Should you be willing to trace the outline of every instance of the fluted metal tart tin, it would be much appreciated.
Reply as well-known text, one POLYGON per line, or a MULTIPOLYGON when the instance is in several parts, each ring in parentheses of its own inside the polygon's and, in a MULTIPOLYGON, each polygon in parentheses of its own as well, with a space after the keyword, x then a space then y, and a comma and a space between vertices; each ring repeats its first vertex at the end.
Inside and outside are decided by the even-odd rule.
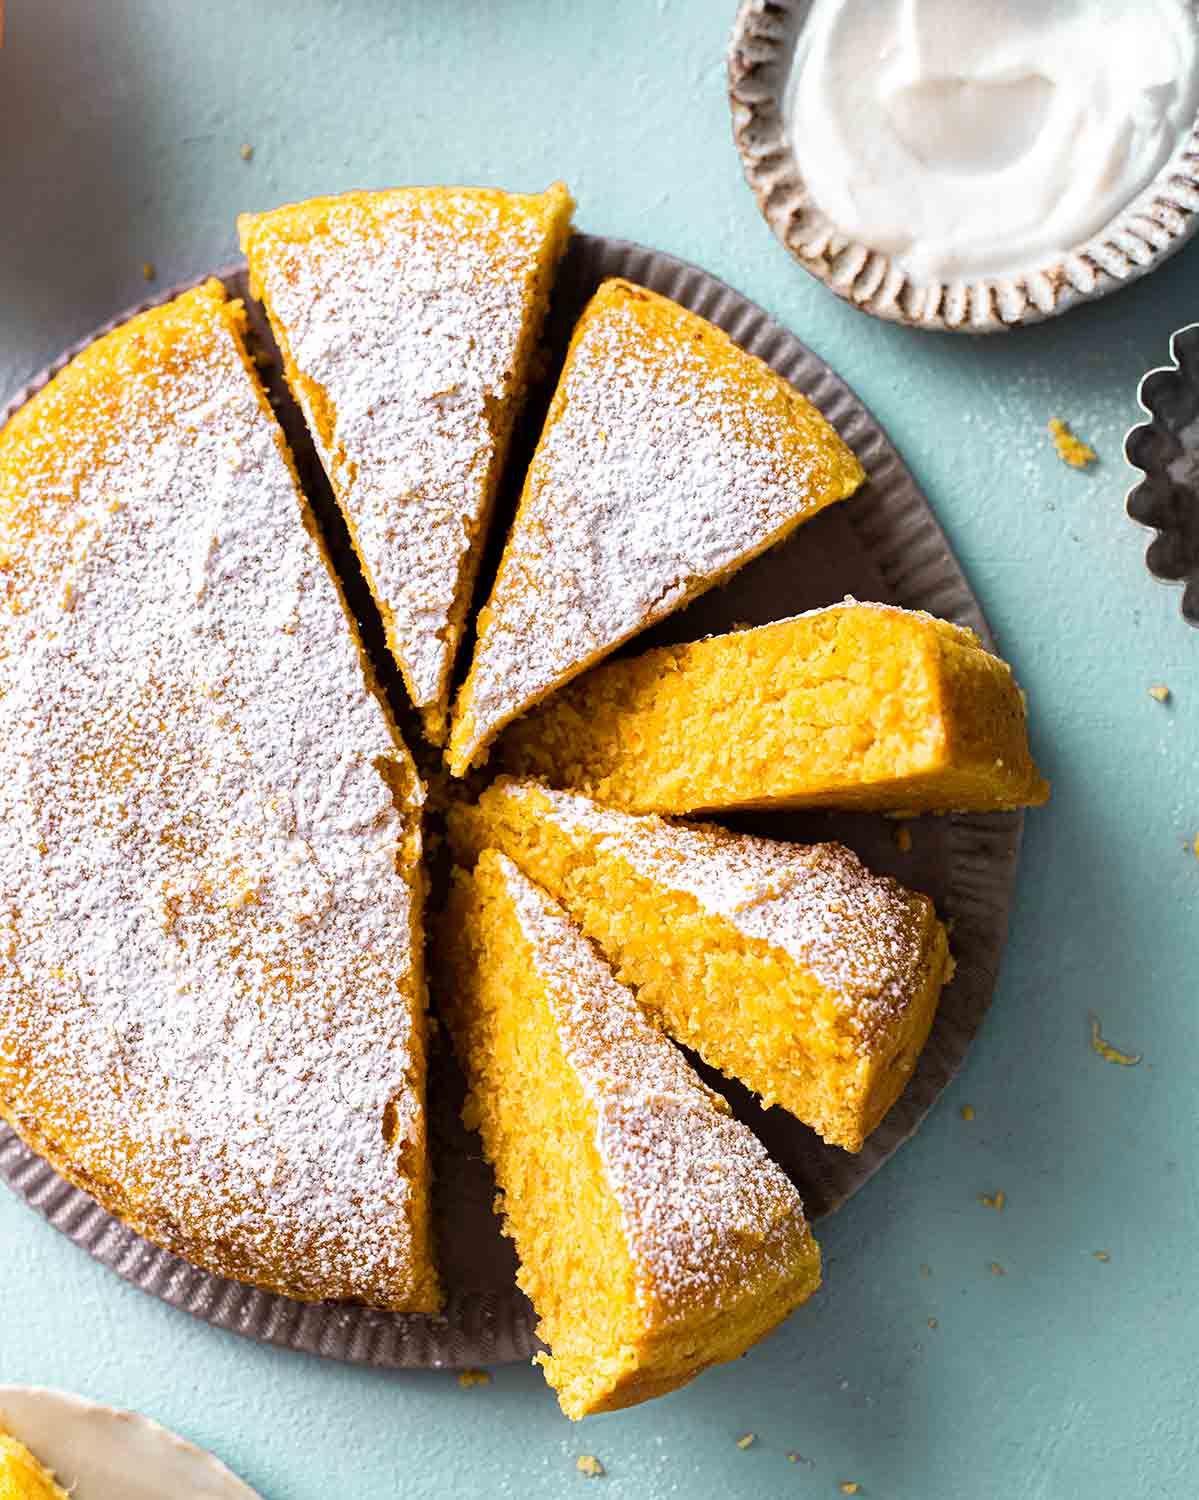
POLYGON ((728 89, 735 140, 749 184, 770 227, 799 263, 838 295, 871 315, 914 328, 981 334, 1045 320, 1083 302, 1096 300, 1147 274, 1184 245, 1199 227, 1199 115, 1180 149, 1143 190, 1099 231, 1067 254, 1051 257, 1028 272, 949 281, 916 279, 888 255, 845 235, 811 199, 787 134, 783 101, 799 35, 813 0, 741 0, 728 53, 728 89))
POLYGON ((1176 330, 1170 341, 1170 365, 1149 371, 1140 381, 1137 400, 1150 421, 1133 427, 1124 441, 1127 460, 1142 475, 1128 494, 1126 509, 1131 518, 1156 533, 1146 552, 1146 567, 1159 582, 1182 583, 1181 614, 1188 623, 1199 628, 1199 323, 1176 330))
MULTIPOLYGON (((692 639, 742 623, 764 623, 852 595, 931 611, 992 639, 978 604, 913 476, 870 413, 824 362, 752 303, 697 267, 627 241, 577 233, 563 263, 547 330, 550 357, 546 379, 532 394, 515 449, 529 453, 578 312, 604 277, 619 275, 664 294, 711 320, 795 385, 818 406, 863 462, 870 479, 850 501, 826 509, 781 545, 635 642, 636 650, 663 641, 692 639)), ((148 1243, 74 1188, 0 1123, 0 1174, 20 1196, 78 1245, 139 1288, 216 1326, 280 1347, 378 1367, 464 1367, 525 1359, 537 1348, 531 1307, 515 1285, 515 1258, 491 1211, 495 1182, 457 1115, 464 1087, 455 1065, 435 1034, 430 1077, 430 1132, 436 1178, 434 1208, 446 1305, 441 1317, 392 1314, 349 1304, 304 1304, 213 1276, 148 1243)), ((746 1090, 703 1069, 796 1182, 813 1219, 831 1213, 857 1191, 909 1138, 960 1067, 990 1005, 1006 934, 1022 826, 1022 814, 932 817, 912 821, 912 849, 900 850, 895 823, 877 815, 822 813, 755 814, 731 822, 775 837, 840 840, 856 850, 869 866, 930 894, 951 930, 957 972, 943 996, 928 1046, 906 1091, 857 1156, 828 1145, 782 1109, 763 1110, 746 1090)), ((250 303, 253 332, 263 351, 265 377, 316 513, 331 527, 337 512, 297 411, 285 392, 277 356, 257 307, 250 303)), ((384 681, 394 685, 370 602, 347 576, 347 591, 384 681)), ((7 418, 90 340, 65 353, 18 394, 3 417, 7 418)), ((247 296, 244 264, 216 271, 233 295, 247 296)), ((331 535, 332 555, 349 564, 331 535)), ((96 335, 132 316, 133 308, 96 335)))

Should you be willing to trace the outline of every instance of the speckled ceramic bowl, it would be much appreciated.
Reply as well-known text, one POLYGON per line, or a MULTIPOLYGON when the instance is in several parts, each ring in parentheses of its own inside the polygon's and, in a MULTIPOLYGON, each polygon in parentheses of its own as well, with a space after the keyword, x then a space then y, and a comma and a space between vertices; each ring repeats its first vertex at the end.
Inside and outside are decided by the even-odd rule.
POLYGON ((1160 581, 1185 584, 1181 604, 1182 617, 1199 628, 1199 323, 1175 331, 1170 342, 1171 365, 1149 371, 1143 378, 1138 389, 1138 402, 1151 420, 1132 429, 1124 441, 1128 462, 1143 475, 1127 496, 1129 517, 1157 533, 1147 549, 1146 564, 1151 574, 1160 581))
POLYGON ((916 280, 890 257, 844 235, 811 199, 785 131, 783 100, 798 37, 811 9, 811 0, 741 0, 730 45, 728 69, 734 136, 750 186, 770 227, 801 264, 838 295, 875 316, 916 328, 986 334, 1054 316, 1081 302, 1095 300, 1144 275, 1179 249, 1199 227, 1199 115, 1183 145, 1155 179, 1097 235, 1028 273, 947 282, 916 280))

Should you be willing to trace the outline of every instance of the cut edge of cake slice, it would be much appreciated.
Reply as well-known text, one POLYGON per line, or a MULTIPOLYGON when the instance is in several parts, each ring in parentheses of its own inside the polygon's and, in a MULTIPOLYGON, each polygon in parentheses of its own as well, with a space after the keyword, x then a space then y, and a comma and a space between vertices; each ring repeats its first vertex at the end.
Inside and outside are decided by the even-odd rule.
POLYGON ((818 410, 793 386, 712 323, 660 294, 619 278, 604 280, 577 322, 490 596, 478 619, 474 657, 456 701, 446 761, 458 777, 481 760, 502 728, 644 629, 676 611, 791 534, 804 520, 856 491, 865 478, 861 464, 818 410))
POLYGON ((573 201, 563 183, 538 194, 517 194, 489 188, 413 187, 321 197, 238 218, 241 245, 249 260, 252 292, 262 301, 284 360, 285 375, 307 421, 382 622, 388 644, 428 737, 437 745, 445 740, 452 677, 511 436, 530 381, 556 269, 570 236, 573 201))
POLYGON ((927 1040, 943 985, 953 973, 946 932, 928 898, 868 871, 855 854, 837 843, 805 846, 602 806, 578 794, 502 777, 474 805, 460 804, 450 812, 449 832, 456 859, 466 864, 485 848, 500 849, 562 904, 669 1034, 760 1096, 765 1106, 777 1102, 832 1144, 857 1152, 902 1092, 927 1040))
POLYGON ((602 664, 508 727, 493 753, 495 761, 514 776, 531 775, 630 811, 682 814, 806 807, 852 808, 895 813, 1010 810, 1045 802, 1050 791, 1029 754, 1025 703, 1008 665, 983 647, 973 632, 920 611, 850 599, 786 619, 602 664))
MULTIPOLYGON (((411 1053, 408 1085, 418 1110, 405 1121, 406 1137, 398 1146, 397 1167, 415 1188, 407 1218, 414 1255, 412 1289, 401 1310, 437 1314, 444 1300, 436 1265, 432 1219, 432 1166, 429 1146, 427 1084, 429 1003, 425 959, 426 946, 425 917, 429 889, 424 862, 424 816, 426 789, 373 664, 319 522, 301 482, 292 452, 246 342, 249 320, 241 298, 230 298, 222 284, 214 279, 206 284, 223 297, 222 314, 236 343, 245 370, 290 475, 303 526, 312 539, 334 589, 365 685, 375 700, 393 743, 392 757, 376 761, 375 768, 388 788, 405 833, 395 853, 395 873, 410 889, 408 942, 412 976, 408 998, 412 1016, 411 1053)), ((380 1126, 390 1145, 400 1141, 401 1122, 394 1099, 387 1106, 380 1126)))
POLYGON ((563 910, 501 853, 489 849, 470 873, 457 870, 440 937, 442 1007, 470 1087, 465 1117, 478 1126, 501 1191, 497 1203, 520 1260, 519 1282, 532 1300, 549 1353, 537 1358, 570 1418, 626 1407, 680 1387, 710 1365, 739 1357, 818 1288, 821 1262, 795 1189, 723 1100, 703 1085, 677 1049, 654 1026, 563 910))

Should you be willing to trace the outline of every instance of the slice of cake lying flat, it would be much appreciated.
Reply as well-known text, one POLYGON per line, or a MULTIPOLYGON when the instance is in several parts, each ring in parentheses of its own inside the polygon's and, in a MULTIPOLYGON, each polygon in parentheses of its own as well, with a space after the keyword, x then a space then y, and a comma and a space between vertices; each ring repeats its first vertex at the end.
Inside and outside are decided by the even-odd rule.
POLYGON ((1049 793, 1030 756, 1024 702, 1008 665, 984 650, 974 633, 923 613, 851 601, 770 624, 605 664, 576 681, 504 732, 494 755, 512 773, 537 776, 553 786, 576 789, 629 810, 667 813, 822 806, 896 812, 995 811, 1042 803, 1049 793))
POLYGON ((54 1474, 43 1466, 25 1445, 0 1428, 0 1500, 70 1500, 68 1493, 57 1484, 54 1474))
POLYGON ((433 1310, 439 1302, 429 1246, 420 852, 421 789, 406 751, 377 696, 291 469, 283 439, 241 343, 244 312, 212 281, 95 342, 9 422, 0 445, 0 1113, 37 1152, 145 1236, 211 1271, 303 1299, 354 1297, 387 1308, 433 1310))
POLYGON ((950 967, 946 933, 927 898, 868 872, 853 853, 837 844, 803 846, 611 809, 574 794, 500 778, 474 806, 461 805, 451 813, 451 836, 460 861, 490 847, 501 850, 560 901, 667 1031, 710 1063, 815 1128, 829 1142, 856 1152, 902 1091, 924 1046, 950 967))
POLYGON ((822 508, 851 494, 864 479, 859 463, 817 411, 785 381, 704 319, 641 287, 612 279, 601 286, 576 328, 489 601, 480 614, 474 659, 456 705, 448 758, 455 775, 479 761, 500 729, 640 630, 678 609, 781 539, 822 508))
POLYGON ((304 412, 384 623, 388 643, 431 738, 443 740, 451 675, 501 470, 535 354, 555 268, 570 231, 571 199, 560 183, 540 196, 461 188, 406 188, 315 199, 238 221, 255 295, 262 299, 284 356, 287 378, 304 412))
POLYGON ((520 1260, 519 1280, 539 1315, 539 1334, 552 1351, 538 1359, 570 1418, 632 1405, 680 1386, 708 1366, 739 1357, 818 1287, 821 1263, 796 1191, 754 1137, 698 1079, 676 1048, 658 1031, 562 909, 500 853, 486 850, 471 875, 458 871, 440 946, 446 965, 443 1009, 471 1088, 465 1117, 477 1123, 501 1191, 498 1204, 520 1260))

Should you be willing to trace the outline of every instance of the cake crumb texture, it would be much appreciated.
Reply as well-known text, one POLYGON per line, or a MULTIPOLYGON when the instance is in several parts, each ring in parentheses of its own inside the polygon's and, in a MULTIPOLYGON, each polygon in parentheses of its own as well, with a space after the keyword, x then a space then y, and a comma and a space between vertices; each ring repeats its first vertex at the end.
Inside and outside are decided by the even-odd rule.
POLYGON ((384 624, 388 643, 430 737, 444 738, 452 669, 503 464, 536 352, 555 268, 569 236, 572 201, 561 183, 541 195, 519 195, 488 189, 413 187, 313 199, 238 221, 255 295, 263 300, 284 356, 287 378, 311 430, 384 624))
POLYGON ((207 1270, 299 1298, 353 1297, 385 1307, 433 1311, 439 1303, 428 1234, 420 852, 421 788, 406 750, 376 694, 276 425, 241 341, 244 313, 213 280, 96 341, 15 415, 0 436, 0 1083, 0 1112, 35 1151, 140 1233, 207 1270))
POLYGON ((791 386, 705 319, 646 289, 616 278, 602 283, 576 327, 489 600, 479 616, 475 657, 456 704, 448 760, 457 776, 478 761, 501 728, 632 636, 724 579, 828 504, 848 497, 864 479, 858 461, 817 411, 791 386))
POLYGON ((753 1135, 698 1078, 559 906, 501 853, 487 849, 471 874, 458 870, 439 945, 442 1007, 469 1084, 486 1155, 495 1168, 506 1232, 516 1241, 520 1282, 539 1316, 538 1334, 551 1350, 538 1361, 568 1417, 629 1406, 683 1385, 709 1365, 738 1357, 809 1295, 819 1283, 819 1256, 794 1188, 753 1135))
POLYGON ((467 863, 488 847, 501 849, 566 908, 669 1034, 759 1094, 765 1104, 780 1103, 834 1144, 857 1151, 903 1089, 927 1037, 943 984, 952 972, 946 933, 929 900, 867 870, 852 852, 837 844, 805 846, 605 807, 581 795, 549 789, 535 782, 499 778, 474 805, 460 805, 449 813, 450 836, 458 859, 467 863))
POLYGON ((601 664, 507 729, 494 752, 497 762, 516 775, 532 775, 631 811, 667 813, 808 807, 919 812, 1004 810, 1044 802, 1049 794, 1029 752, 1024 702, 1008 665, 984 650, 972 632, 920 612, 846 599, 844 603, 758 627, 601 664))
POLYGON ((1082 469, 1096 462, 1097 455, 1094 449, 1074 434, 1066 423, 1060 418, 1052 417, 1047 424, 1057 455, 1064 463, 1073 468, 1082 469))
POLYGON ((1099 1018, 1092 1014, 1090 1018, 1091 1044, 1092 1050, 1106 1061, 1121 1066, 1137 1066, 1142 1060, 1142 1054, 1133 1054, 1118 1049, 1104 1038, 1099 1018))
POLYGON ((0 1500, 69 1500, 68 1492, 58 1485, 54 1474, 42 1465, 24 1444, 0 1428, 0 1500))

